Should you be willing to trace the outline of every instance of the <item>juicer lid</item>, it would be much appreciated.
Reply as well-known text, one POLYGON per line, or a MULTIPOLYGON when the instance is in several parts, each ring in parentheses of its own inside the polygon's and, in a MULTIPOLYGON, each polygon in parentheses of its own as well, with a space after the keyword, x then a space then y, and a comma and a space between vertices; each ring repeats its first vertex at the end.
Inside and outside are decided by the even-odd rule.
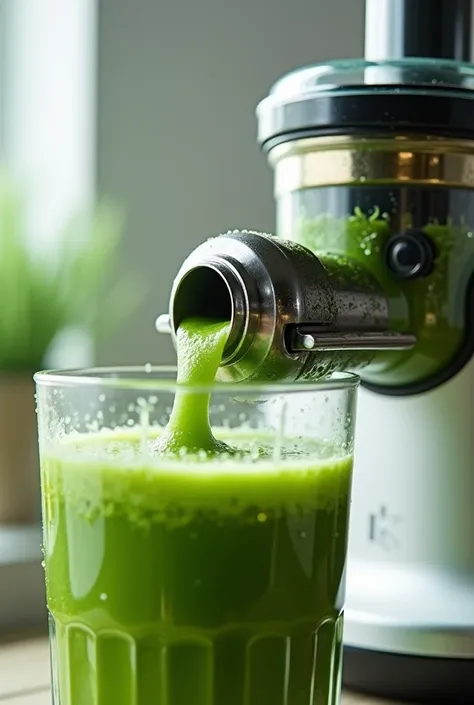
POLYGON ((374 133, 398 132, 470 138, 474 139, 474 64, 436 59, 406 58, 386 61, 342 60, 302 68, 288 74, 275 83, 268 96, 259 103, 256 110, 258 122, 258 140, 265 152, 280 143, 304 137, 335 134, 374 133))

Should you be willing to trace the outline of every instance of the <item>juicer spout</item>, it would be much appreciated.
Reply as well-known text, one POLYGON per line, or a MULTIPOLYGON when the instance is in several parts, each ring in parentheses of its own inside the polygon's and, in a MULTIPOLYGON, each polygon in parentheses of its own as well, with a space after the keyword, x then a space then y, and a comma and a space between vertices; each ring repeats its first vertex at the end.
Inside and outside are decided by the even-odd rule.
POLYGON ((414 335, 391 330, 388 302, 379 284, 371 274, 355 263, 340 257, 321 261, 309 249, 293 242, 255 232, 235 231, 208 240, 191 253, 176 276, 170 296, 169 313, 159 316, 155 325, 159 332, 171 333, 176 345, 176 333, 182 320, 193 317, 229 320, 230 330, 218 375, 220 380, 236 382, 252 379, 294 380, 321 377, 331 372, 358 369, 372 362, 378 351, 398 351, 410 349, 416 342, 414 335))

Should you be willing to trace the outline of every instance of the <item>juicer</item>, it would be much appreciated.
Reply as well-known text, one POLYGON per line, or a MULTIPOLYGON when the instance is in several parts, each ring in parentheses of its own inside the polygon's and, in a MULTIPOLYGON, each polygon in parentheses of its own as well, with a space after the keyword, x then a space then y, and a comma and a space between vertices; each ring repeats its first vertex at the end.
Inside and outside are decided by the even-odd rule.
POLYGON ((304 68, 281 78, 258 107, 258 138, 273 170, 277 218, 277 237, 236 230, 212 239, 198 247, 183 264, 173 286, 168 317, 159 319, 157 329, 174 331, 186 315, 227 316, 231 321, 231 331, 219 375, 222 380, 287 379, 298 381, 327 374, 336 369, 357 369, 362 379, 358 413, 345 616, 345 681, 348 686, 389 697, 432 702, 474 702, 474 66, 470 64, 471 2, 449 0, 367 0, 365 60, 341 61, 304 68))

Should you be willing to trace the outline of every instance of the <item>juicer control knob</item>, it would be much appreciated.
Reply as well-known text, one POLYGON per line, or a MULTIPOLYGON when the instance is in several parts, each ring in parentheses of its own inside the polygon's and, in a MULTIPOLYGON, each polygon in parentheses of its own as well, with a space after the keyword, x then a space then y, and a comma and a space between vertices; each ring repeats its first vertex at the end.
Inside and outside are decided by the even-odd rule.
POLYGON ((419 278, 428 276, 432 270, 435 257, 435 252, 433 244, 423 231, 419 230, 409 230, 404 233, 392 236, 388 241, 386 247, 386 262, 391 272, 398 277, 406 279, 411 278, 419 278))

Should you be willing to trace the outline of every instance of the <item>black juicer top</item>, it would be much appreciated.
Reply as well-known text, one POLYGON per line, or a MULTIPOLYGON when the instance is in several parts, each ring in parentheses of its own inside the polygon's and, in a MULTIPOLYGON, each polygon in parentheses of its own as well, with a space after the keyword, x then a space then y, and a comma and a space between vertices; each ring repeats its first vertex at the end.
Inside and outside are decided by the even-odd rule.
POLYGON ((316 65, 294 71, 278 81, 257 108, 259 142, 266 153, 278 143, 319 135, 385 134, 392 132, 470 139, 474 137, 474 65, 467 63, 471 59, 472 0, 366 0, 365 27, 365 60, 346 60, 316 65))
POLYGON ((374 61, 362 60, 341 60, 300 69, 285 76, 274 85, 269 94, 257 107, 259 143, 266 152, 278 144, 300 138, 336 134, 385 134, 391 132, 474 139, 474 65, 450 60, 418 58, 406 58, 395 60, 374 61))

